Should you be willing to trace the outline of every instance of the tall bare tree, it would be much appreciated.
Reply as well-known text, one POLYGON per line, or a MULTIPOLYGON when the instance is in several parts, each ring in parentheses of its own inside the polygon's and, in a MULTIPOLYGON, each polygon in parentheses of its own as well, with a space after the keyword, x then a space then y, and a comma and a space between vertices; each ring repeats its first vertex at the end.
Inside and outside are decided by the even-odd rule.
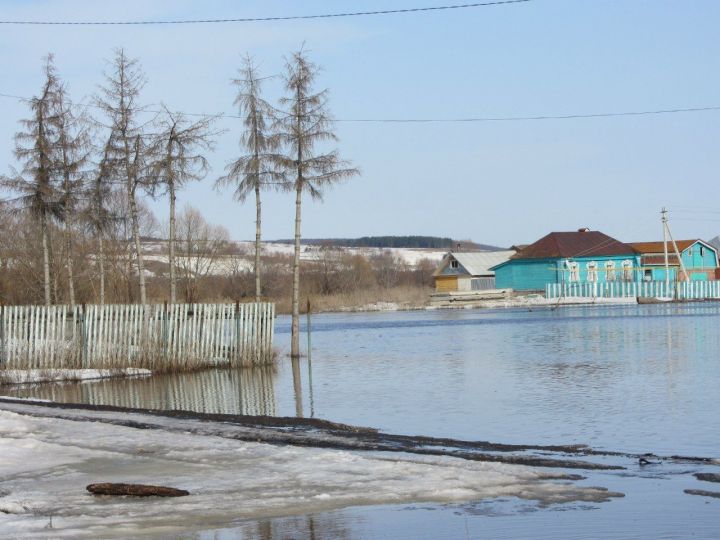
POLYGON ((168 246, 169 250, 170 302, 175 304, 177 283, 175 254, 176 250, 176 192, 187 183, 203 179, 209 171, 209 163, 201 151, 212 150, 218 132, 212 130, 215 117, 203 118, 193 123, 180 113, 173 113, 164 106, 164 112, 157 121, 159 129, 148 151, 153 160, 149 168, 149 174, 153 179, 155 187, 166 186, 169 198, 170 209, 168 246))
POLYGON ((109 162, 114 166, 114 172, 124 184, 129 208, 134 249, 139 281, 140 301, 144 305, 147 300, 144 265, 140 236, 137 197, 138 190, 143 187, 143 174, 145 151, 145 145, 143 139, 143 126, 140 117, 143 111, 137 100, 145 83, 145 77, 138 61, 128 57, 123 49, 116 49, 114 58, 110 63, 110 70, 106 75, 105 85, 100 88, 100 92, 96 99, 96 103, 105 113, 109 120, 110 137, 108 145, 109 162))
POLYGON ((97 243, 97 250, 96 263, 98 271, 99 287, 99 304, 104 305, 106 296, 106 253, 105 246, 107 234, 114 220, 113 213, 109 207, 112 193, 112 172, 109 157, 109 141, 103 149, 102 154, 93 173, 92 181, 88 188, 87 198, 88 202, 86 219, 92 235, 97 243))
POLYGON ((56 139, 54 147, 54 153, 55 171, 58 177, 57 183, 59 187, 61 211, 60 218, 64 227, 65 253, 65 263, 67 271, 68 285, 68 298, 71 306, 75 306, 75 291, 73 261, 74 252, 73 245, 73 237, 78 207, 82 197, 85 172, 84 168, 89 159, 90 147, 86 121, 81 116, 74 113, 68 98, 65 86, 57 80, 57 90, 53 93, 54 101, 54 122, 56 130, 56 139))
POLYGON ((349 163, 340 159, 338 150, 324 152, 317 147, 322 143, 338 141, 328 107, 328 90, 316 91, 314 87, 319 68, 307 58, 305 51, 301 49, 286 60, 284 78, 287 95, 281 99, 281 105, 288 109, 288 114, 279 117, 277 124, 278 134, 286 149, 285 165, 293 178, 290 188, 295 192, 295 233, 293 269, 291 339, 291 358, 300 357, 299 332, 300 258, 302 194, 308 192, 313 199, 321 199, 325 188, 359 173, 358 169, 351 167, 349 163))
POLYGON ((44 72, 45 79, 39 96, 28 100, 32 116, 20 121, 22 128, 15 136, 15 157, 22 165, 21 171, 12 170, 11 175, 3 178, 2 185, 18 195, 17 199, 21 207, 28 210, 39 225, 43 254, 44 301, 46 305, 51 305, 50 244, 50 236, 49 231, 51 220, 62 216, 62 207, 57 186, 54 181, 54 146, 56 138, 55 95, 59 88, 52 55, 45 57, 44 72))
POLYGON ((250 193, 254 193, 256 206, 256 224, 254 269, 255 285, 255 298, 259 303, 262 294, 260 270, 261 248, 261 190, 267 186, 282 186, 282 175, 278 167, 280 159, 277 153, 279 139, 271 131, 274 121, 272 106, 262 98, 262 86, 263 78, 259 76, 257 67, 250 56, 245 56, 243 66, 240 70, 241 77, 232 81, 239 88, 234 103, 239 107, 245 128, 240 140, 240 146, 249 152, 228 165, 226 169, 227 174, 216 181, 216 187, 235 186, 234 197, 242 203, 250 193))

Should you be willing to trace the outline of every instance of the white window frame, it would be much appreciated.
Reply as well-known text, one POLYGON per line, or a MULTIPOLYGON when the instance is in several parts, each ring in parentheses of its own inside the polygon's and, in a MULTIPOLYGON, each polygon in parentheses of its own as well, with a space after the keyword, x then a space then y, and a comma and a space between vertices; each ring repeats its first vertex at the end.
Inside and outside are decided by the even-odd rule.
POLYGON ((617 277, 616 270, 616 265, 615 261, 610 260, 605 262, 606 277, 606 281, 610 282, 612 281, 616 281, 617 277))
POLYGON ((453 269, 458 269, 460 265, 459 266, 459 262, 455 259, 452 259, 450 262, 450 267, 453 269))
POLYGON ((586 265, 587 276, 586 281, 594 283, 598 281, 598 267, 597 262, 593 261, 589 261, 586 265))
POLYGON ((622 279, 625 281, 631 282, 634 280, 633 269, 633 262, 630 260, 623 260, 621 264, 622 268, 622 279))
POLYGON ((580 281, 580 274, 579 263, 572 261, 566 261, 566 265, 569 271, 569 282, 576 282, 580 281))

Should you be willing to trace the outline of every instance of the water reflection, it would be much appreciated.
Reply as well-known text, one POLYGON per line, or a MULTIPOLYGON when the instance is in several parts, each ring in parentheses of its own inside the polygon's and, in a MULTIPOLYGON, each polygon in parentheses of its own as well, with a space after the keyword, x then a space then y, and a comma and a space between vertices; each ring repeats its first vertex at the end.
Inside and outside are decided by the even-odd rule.
POLYGON ((322 514, 316 515, 312 515, 290 517, 279 519, 262 521, 256 524, 250 524, 243 532, 249 538, 256 538, 264 540, 277 540, 291 538, 305 538, 309 540, 329 539, 344 540, 349 540, 354 537, 351 530, 341 521, 331 514, 322 514))
POLYGON ((256 367, 230 370, 210 370, 192 373, 160 375, 141 379, 114 379, 78 384, 48 384, 14 390, 13 395, 21 397, 32 397, 62 402, 117 406, 122 407, 176 410, 186 410, 204 413, 216 413, 277 416, 277 409, 274 385, 276 374, 272 367, 256 367))
MULTIPOLYGON (((555 310, 521 310, 327 314, 314 316, 311 355, 294 362, 281 354, 277 374, 263 370, 223 371, 158 377, 148 380, 120 381, 75 385, 47 385, 16 391, 16 395, 64 401, 100 403, 153 408, 180 408, 211 412, 312 416, 344 423, 376 427, 385 431, 524 444, 558 444, 585 443, 608 449, 694 455, 715 455, 720 442, 720 425, 713 416, 720 370, 717 353, 720 348, 720 304, 582 307, 555 310)), ((289 353, 290 317, 279 317, 276 346, 289 353)))

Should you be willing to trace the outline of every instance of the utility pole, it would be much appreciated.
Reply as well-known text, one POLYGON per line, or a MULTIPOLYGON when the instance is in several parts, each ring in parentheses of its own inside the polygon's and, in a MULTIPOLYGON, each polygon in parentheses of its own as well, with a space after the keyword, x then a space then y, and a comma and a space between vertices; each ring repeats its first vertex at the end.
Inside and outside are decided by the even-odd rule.
POLYGON ((669 285, 670 281, 669 276, 669 270, 668 247, 668 225, 667 210, 664 206, 661 211, 661 220, 663 227, 664 260, 665 270, 665 287, 666 295, 669 290, 669 285))

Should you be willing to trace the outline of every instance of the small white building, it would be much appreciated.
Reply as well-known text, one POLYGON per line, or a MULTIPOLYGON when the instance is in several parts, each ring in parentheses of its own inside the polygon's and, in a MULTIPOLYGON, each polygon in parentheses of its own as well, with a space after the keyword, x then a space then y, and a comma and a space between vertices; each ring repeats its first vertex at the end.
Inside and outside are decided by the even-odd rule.
POLYGON ((450 252, 445 255, 434 274, 436 292, 443 293, 451 292, 478 291, 495 289, 495 273, 489 269, 510 259, 516 252, 515 250, 498 251, 458 252, 450 252))

